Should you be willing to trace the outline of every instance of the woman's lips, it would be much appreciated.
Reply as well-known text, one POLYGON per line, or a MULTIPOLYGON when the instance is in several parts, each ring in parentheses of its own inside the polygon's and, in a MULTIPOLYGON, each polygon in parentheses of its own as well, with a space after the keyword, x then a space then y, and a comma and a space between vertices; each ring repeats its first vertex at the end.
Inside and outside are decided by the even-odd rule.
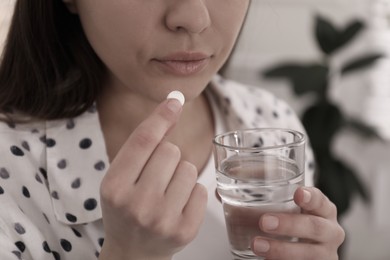
POLYGON ((162 68, 167 71, 177 75, 184 76, 188 76, 199 72, 208 64, 209 60, 210 59, 202 59, 204 60, 188 61, 177 61, 173 60, 169 61, 158 61, 162 68))
POLYGON ((154 59, 153 61, 157 62, 158 66, 166 72, 176 75, 183 76, 189 76, 197 73, 203 70, 208 64, 210 60, 210 56, 200 53, 195 53, 182 52, 178 53, 175 53, 159 59, 154 59))

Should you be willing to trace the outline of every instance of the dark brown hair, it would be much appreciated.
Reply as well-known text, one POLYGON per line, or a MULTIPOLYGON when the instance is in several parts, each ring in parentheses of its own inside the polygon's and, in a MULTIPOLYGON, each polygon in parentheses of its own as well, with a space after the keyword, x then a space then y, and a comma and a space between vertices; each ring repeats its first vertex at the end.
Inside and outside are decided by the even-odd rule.
POLYGON ((36 119, 54 119, 74 117, 82 113, 92 105, 101 90, 105 69, 102 63, 95 53, 85 37, 78 16, 71 14, 61 0, 17 0, 4 50, 0 67, 0 113, 9 115, 11 111, 36 119))

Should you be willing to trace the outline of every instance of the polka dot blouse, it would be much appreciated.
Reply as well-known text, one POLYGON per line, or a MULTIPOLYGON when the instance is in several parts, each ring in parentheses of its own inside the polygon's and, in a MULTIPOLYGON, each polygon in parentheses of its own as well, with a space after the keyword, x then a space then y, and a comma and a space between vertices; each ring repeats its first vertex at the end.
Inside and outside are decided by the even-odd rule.
MULTIPOLYGON (((0 260, 15 260, 19 259, 30 260, 85 260, 98 259, 101 248, 104 242, 104 232, 99 195, 100 183, 109 166, 105 145, 98 117, 98 110, 93 106, 83 114, 73 119, 29 123, 12 125, 0 121, 0 260)), ((269 93, 258 88, 239 84, 216 76, 208 91, 224 125, 224 130, 259 127, 286 127, 303 131, 302 127, 297 117, 286 104, 269 93)), ((312 185, 313 161, 311 149, 307 149, 306 183, 312 185)), ((186 258, 174 258, 182 260, 189 260, 186 258)), ((210 190, 213 194, 216 190, 210 190)))

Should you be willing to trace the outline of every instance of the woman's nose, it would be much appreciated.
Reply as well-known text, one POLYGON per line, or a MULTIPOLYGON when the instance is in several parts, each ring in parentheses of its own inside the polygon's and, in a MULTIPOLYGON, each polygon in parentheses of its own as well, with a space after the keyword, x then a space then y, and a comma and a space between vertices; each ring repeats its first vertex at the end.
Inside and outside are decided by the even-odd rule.
POLYGON ((173 0, 166 15, 165 21, 168 28, 172 31, 185 31, 189 33, 201 33, 211 25, 211 21, 208 8, 206 5, 205 0, 173 0))

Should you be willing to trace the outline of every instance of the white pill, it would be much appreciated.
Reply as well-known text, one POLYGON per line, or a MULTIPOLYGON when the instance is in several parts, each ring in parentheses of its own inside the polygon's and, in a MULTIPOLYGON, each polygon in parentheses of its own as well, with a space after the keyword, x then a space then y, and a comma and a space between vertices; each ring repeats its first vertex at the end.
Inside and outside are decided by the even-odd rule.
POLYGON ((183 106, 185 102, 185 98, 183 94, 179 91, 175 90, 175 91, 170 92, 167 97, 167 99, 175 99, 179 101, 183 106))

